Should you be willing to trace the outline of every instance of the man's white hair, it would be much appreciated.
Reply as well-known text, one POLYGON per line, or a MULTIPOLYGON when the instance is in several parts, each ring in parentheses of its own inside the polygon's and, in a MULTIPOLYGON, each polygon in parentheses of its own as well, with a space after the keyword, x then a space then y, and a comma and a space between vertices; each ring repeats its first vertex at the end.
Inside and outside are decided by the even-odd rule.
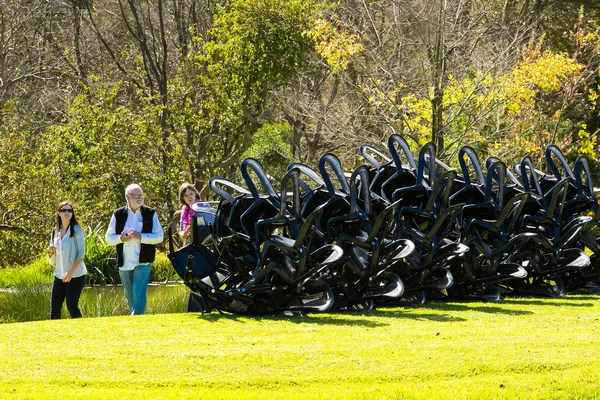
POLYGON ((143 191, 139 184, 137 184, 133 183, 133 184, 128 185, 125 190, 125 194, 129 194, 135 190, 139 189, 139 190, 143 192, 143 191))

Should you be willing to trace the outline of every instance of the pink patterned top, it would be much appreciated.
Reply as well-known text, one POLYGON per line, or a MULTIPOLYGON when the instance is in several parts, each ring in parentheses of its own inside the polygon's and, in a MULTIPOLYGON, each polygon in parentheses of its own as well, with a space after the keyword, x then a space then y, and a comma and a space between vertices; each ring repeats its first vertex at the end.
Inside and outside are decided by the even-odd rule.
POLYGON ((180 229, 182 230, 191 225, 191 218, 197 216, 197 212, 193 211, 187 204, 182 207, 181 213, 180 224, 180 229))

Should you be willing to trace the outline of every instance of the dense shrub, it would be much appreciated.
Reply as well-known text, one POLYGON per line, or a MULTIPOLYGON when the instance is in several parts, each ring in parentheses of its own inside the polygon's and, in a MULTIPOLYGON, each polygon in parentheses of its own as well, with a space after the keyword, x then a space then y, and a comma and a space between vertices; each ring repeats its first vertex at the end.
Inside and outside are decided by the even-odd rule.
POLYGON ((171 281, 179 279, 171 265, 169 260, 165 253, 157 252, 155 260, 152 266, 151 276, 150 280, 153 282, 164 282, 171 281))
POLYGON ((101 225, 97 225, 93 228, 87 228, 85 237, 86 247, 86 254, 84 260, 88 273, 88 282, 91 284, 99 283, 100 284, 115 284, 120 283, 119 273, 116 264, 116 251, 115 246, 108 245, 104 239, 104 229, 101 225))

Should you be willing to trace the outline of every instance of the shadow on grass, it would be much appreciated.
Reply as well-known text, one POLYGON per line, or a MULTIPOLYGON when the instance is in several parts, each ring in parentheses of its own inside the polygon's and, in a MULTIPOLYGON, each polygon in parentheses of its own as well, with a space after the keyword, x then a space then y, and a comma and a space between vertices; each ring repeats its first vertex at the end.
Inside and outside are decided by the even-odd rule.
MULTIPOLYGON (((220 314, 216 311, 209 314, 195 314, 197 313, 188 314, 192 317, 200 319, 210 322, 217 322, 225 319, 238 322, 245 322, 242 320, 255 320, 284 321, 294 323, 306 323, 322 325, 323 324, 343 326, 345 325, 352 326, 359 326, 372 328, 388 325, 373 320, 365 319, 361 319, 339 318, 340 314, 331 313, 315 314, 309 314, 298 316, 259 316, 239 315, 226 313, 220 314), (326 318, 330 316, 333 318, 326 318)), ((350 315, 370 315, 367 313, 347 314, 350 315)))
MULTIPOLYGON (((521 310, 511 310, 496 306, 490 306, 491 303, 478 303, 472 302, 467 304, 463 304, 439 302, 435 302, 427 305, 429 309, 444 311, 473 311, 493 314, 516 315, 528 315, 535 314, 531 311, 521 310)), ((504 301, 500 303, 501 305, 504 301)))
POLYGON ((380 318, 401 318, 415 320, 428 320, 440 322, 464 321, 468 319, 455 315, 451 315, 446 312, 458 312, 475 311, 489 314, 510 315, 520 316, 534 314, 535 310, 518 310, 503 308, 501 304, 512 305, 519 305, 573 307, 593 307, 592 302, 581 303, 581 301, 591 300, 595 301, 600 300, 600 296, 592 295, 574 295, 573 297, 549 298, 507 298, 497 303, 487 302, 475 299, 471 300, 431 301, 422 306, 401 305, 387 306, 379 306, 376 310, 369 312, 355 312, 333 311, 321 314, 306 314, 302 316, 257 316, 227 313, 220 313, 216 311, 208 314, 189 314, 195 317, 211 322, 215 322, 224 319, 235 321, 246 319, 259 320, 263 319, 288 321, 294 323, 302 323, 363 326, 372 327, 388 325, 371 319, 351 318, 361 316, 372 316, 380 318), (413 311, 420 309, 437 311, 437 314, 413 311))
POLYGON ((565 299, 571 301, 584 300, 599 301, 600 299, 600 295, 590 294, 579 294, 575 293, 571 294, 570 293, 565 297, 560 300, 565 299))
POLYGON ((306 323, 322 325, 327 323, 327 325, 372 327, 387 326, 388 324, 367 317, 419 320, 429 320, 439 322, 445 322, 466 321, 464 318, 441 313, 435 314, 408 312, 398 308, 394 309, 379 308, 369 312, 338 312, 334 311, 320 314, 307 314, 299 316, 250 316, 213 312, 209 314, 190 314, 190 315, 208 322, 215 322, 225 319, 233 321, 240 321, 245 319, 279 321, 285 321, 293 323, 306 323))
POLYGON ((575 298, 564 297, 553 299, 547 298, 545 299, 541 298, 537 299, 533 298, 505 298, 502 303, 518 305, 550 306, 561 307, 593 307, 593 303, 578 303, 575 301, 584 301, 589 300, 598 301, 600 298, 596 296, 579 296, 575 298))
MULTIPOLYGON (((401 309, 389 310, 383 308, 378 310, 373 314, 378 317, 391 318, 401 318, 415 320, 427 320, 439 322, 449 322, 466 321, 466 319, 461 317, 445 314, 436 314, 418 313, 412 312, 408 313, 401 309)), ((410 308, 414 310, 419 308, 410 308)), ((424 308, 428 308, 426 305, 424 308)))

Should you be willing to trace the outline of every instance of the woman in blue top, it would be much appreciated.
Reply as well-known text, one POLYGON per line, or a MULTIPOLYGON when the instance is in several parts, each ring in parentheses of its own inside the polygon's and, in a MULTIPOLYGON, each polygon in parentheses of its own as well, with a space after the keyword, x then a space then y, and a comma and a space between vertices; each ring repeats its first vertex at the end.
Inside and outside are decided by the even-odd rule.
POLYGON ((84 234, 76 219, 72 204, 66 201, 60 203, 57 208, 55 227, 52 231, 48 253, 51 257, 51 262, 55 267, 51 298, 50 319, 60 319, 62 306, 66 299, 67 308, 72 318, 80 318, 82 315, 78 305, 80 296, 85 285, 86 268, 83 260, 85 253, 85 247, 84 234))

